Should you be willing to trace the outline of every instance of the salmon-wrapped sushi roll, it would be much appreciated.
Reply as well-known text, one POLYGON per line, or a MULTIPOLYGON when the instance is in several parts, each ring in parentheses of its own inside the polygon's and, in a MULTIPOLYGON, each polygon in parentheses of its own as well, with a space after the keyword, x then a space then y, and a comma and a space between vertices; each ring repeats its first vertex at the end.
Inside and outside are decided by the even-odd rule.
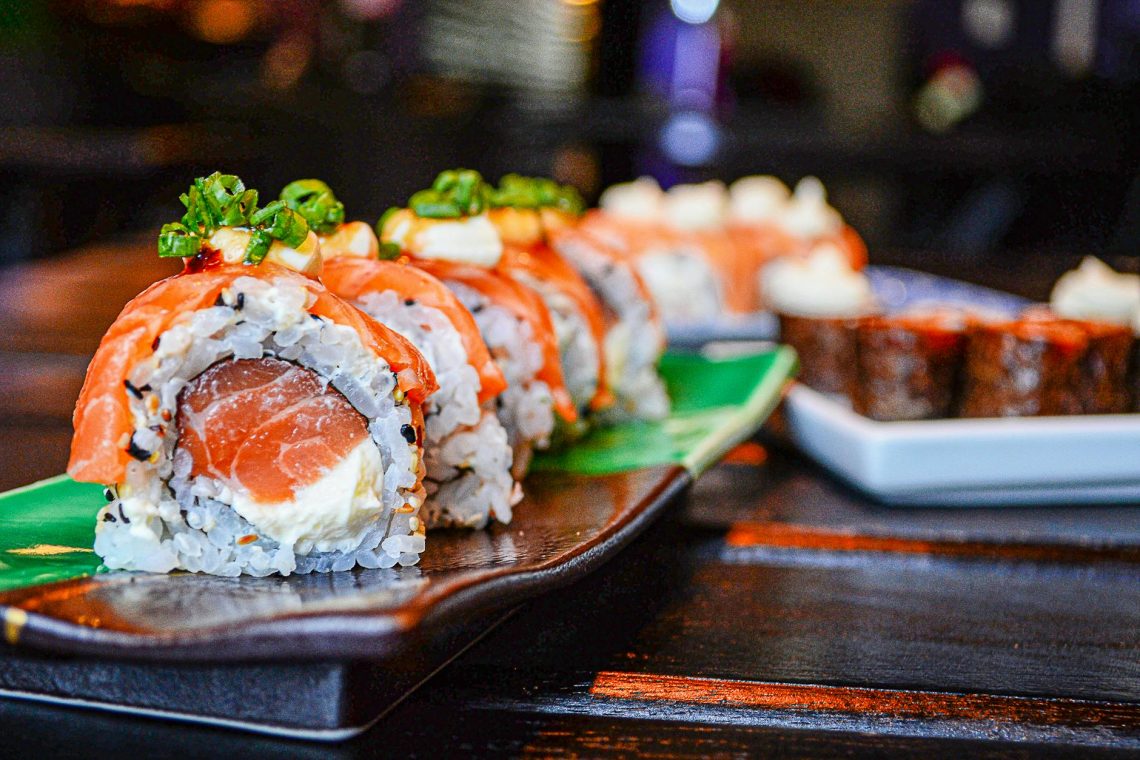
POLYGON ((492 357, 506 378, 507 388, 495 400, 496 411, 513 450, 513 471, 517 479, 524 476, 534 450, 550 447, 557 417, 564 427, 575 425, 580 417, 564 380, 561 348, 550 311, 537 293, 497 268, 503 256, 503 241, 487 214, 486 187, 476 173, 452 173, 462 177, 462 186, 416 193, 407 208, 390 210, 380 222, 381 249, 403 258, 444 282, 471 313, 492 357))
POLYGON ((682 233, 666 225, 666 195, 653 178, 643 177, 632 182, 615 184, 603 191, 598 209, 585 214, 580 226, 596 236, 612 249, 634 262, 638 274, 650 292, 657 308, 666 322, 677 324, 715 320, 727 310, 726 288, 720 273, 707 251, 694 236, 682 233))
POLYGON ((536 292, 549 310, 555 329, 566 387, 578 412, 580 424, 574 430, 575 434, 584 431, 589 416, 610 406, 613 401, 606 372, 605 340, 606 334, 605 320, 601 303, 578 272, 548 246, 542 233, 541 219, 536 208, 497 207, 489 210, 488 215, 504 243, 503 254, 497 266, 498 271, 536 292))
POLYGON ((605 331, 604 348, 606 379, 615 398, 614 404, 600 413, 602 421, 628 419, 662 419, 668 412, 670 403, 656 368, 665 347, 665 331, 648 291, 630 259, 618 253, 593 231, 579 224, 584 204, 574 188, 560 185, 547 178, 531 178, 509 175, 501 180, 496 196, 496 204, 538 209, 544 241, 581 276, 602 305, 605 331))
MULTIPOLYGON (((403 261, 380 260, 378 240, 368 224, 340 225, 322 237, 323 281, 334 293, 348 300, 413 343, 431 365, 440 389, 424 403, 427 501, 422 514, 429 529, 437 527, 483 528, 492 517, 503 524, 511 521, 512 507, 521 497, 521 490, 512 476, 512 452, 506 431, 495 414, 495 399, 506 387, 506 379, 491 357, 472 315, 439 279, 403 261)), ((288 186, 281 197, 299 194, 290 190, 302 184, 313 188, 317 181, 308 180, 288 186)))
POLYGON ((178 569, 229 576, 282 574, 415 564, 424 548, 424 525, 417 515, 425 496, 422 482, 423 402, 436 386, 430 367, 409 342, 326 290, 318 281, 297 271, 320 271, 319 242, 302 218, 278 202, 258 210, 256 196, 234 176, 217 174, 197 181, 183 200, 188 210, 181 223, 163 227, 159 254, 187 258, 186 270, 151 286, 127 305, 103 339, 88 370, 75 412, 75 431, 68 471, 76 480, 108 484, 108 503, 99 513, 94 548, 108 567, 163 572, 178 569))
MULTIPOLYGON (((560 425, 555 429, 560 440, 574 439, 585 430, 589 414, 607 406, 613 401, 606 380, 603 348, 605 331, 601 305, 580 276, 546 246, 541 237, 541 225, 536 209, 491 208, 491 188, 476 171, 454 170, 441 173, 430 188, 412 196, 409 209, 401 210, 385 227, 399 233, 407 223, 422 229, 419 239, 435 239, 437 245, 457 250, 469 245, 476 247, 497 246, 497 255, 481 260, 464 261, 493 269, 538 294, 549 311, 555 329, 565 386, 578 412, 578 423, 572 426, 560 425), (459 221, 451 222, 445 214, 461 208, 463 213, 459 221), (482 225, 490 223, 496 240, 492 240, 482 225), (444 243, 439 239, 445 230, 455 238, 444 243)), ((454 252, 438 256, 427 250, 411 254, 423 258, 454 258, 454 252)))

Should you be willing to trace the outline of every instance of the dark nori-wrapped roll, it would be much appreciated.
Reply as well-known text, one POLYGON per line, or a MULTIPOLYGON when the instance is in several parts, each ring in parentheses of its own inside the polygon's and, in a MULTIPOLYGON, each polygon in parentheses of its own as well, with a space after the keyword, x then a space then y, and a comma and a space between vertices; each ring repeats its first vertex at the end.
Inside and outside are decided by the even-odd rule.
POLYGON ((1058 320, 1031 319, 974 324, 969 327, 963 372, 963 389, 959 414, 964 417, 1044 416, 1077 414, 1081 412, 1079 380, 1089 341, 1087 332, 1076 325, 1058 320))
POLYGON ((856 330, 861 317, 833 317, 803 316, 779 313, 781 341, 792 346, 798 352, 800 363, 799 380, 817 391, 854 396, 858 388, 857 365, 856 330))
POLYGON ((1130 388, 1129 370, 1135 341, 1130 327, 1101 320, 1079 320, 1057 316, 1047 307, 1032 307, 1023 314, 1023 319, 1030 321, 1061 323, 1075 326, 1084 332, 1088 340, 1088 346, 1080 364, 1076 391, 1080 402, 1080 411, 1085 414, 1105 414, 1124 413, 1131 410, 1133 393, 1130 388))
POLYGON ((1135 341, 1132 331, 1129 327, 1106 322, 1082 321, 1078 323, 1085 331, 1089 339, 1089 347, 1083 361, 1081 382, 1079 388, 1083 412, 1087 414, 1106 414, 1130 412, 1132 397, 1129 386, 1129 367, 1135 341))
POLYGON ((956 390, 965 347, 965 316, 951 309, 928 312, 865 318, 857 327, 859 389, 852 399, 856 412, 880 421, 944 418, 953 415, 956 390))

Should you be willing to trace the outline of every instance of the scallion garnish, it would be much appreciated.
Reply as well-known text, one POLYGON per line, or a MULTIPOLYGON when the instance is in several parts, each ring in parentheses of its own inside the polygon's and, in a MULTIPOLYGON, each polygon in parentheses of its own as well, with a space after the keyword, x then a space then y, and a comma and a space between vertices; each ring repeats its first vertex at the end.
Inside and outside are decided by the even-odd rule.
POLYGON ((486 210, 491 190, 479 173, 473 170, 457 169, 445 171, 439 174, 429 189, 419 191, 412 195, 408 202, 408 207, 418 216, 426 218, 454 218, 477 215, 486 210))
POLYGON ((303 217, 311 229, 320 234, 330 234, 345 221, 345 212, 344 205, 336 197, 329 186, 319 179, 303 179, 292 182, 282 190, 279 197, 289 208, 303 217))
POLYGON ((207 177, 195 179, 188 192, 181 195, 180 200, 187 209, 180 222, 164 225, 160 232, 158 244, 159 256, 191 258, 200 251, 205 240, 222 227, 247 227, 251 233, 243 261, 248 264, 258 264, 264 259, 275 240, 294 248, 305 241, 310 227, 302 214, 293 211, 284 201, 275 201, 260 210, 257 205, 258 195, 256 190, 246 188, 239 177, 215 172, 207 177))
POLYGON ((491 191, 490 202, 492 206, 536 209, 543 208, 553 208, 573 214, 581 214, 586 205, 576 188, 568 185, 562 185, 549 178, 537 177, 526 177, 516 174, 508 174, 501 178, 499 186, 491 191))

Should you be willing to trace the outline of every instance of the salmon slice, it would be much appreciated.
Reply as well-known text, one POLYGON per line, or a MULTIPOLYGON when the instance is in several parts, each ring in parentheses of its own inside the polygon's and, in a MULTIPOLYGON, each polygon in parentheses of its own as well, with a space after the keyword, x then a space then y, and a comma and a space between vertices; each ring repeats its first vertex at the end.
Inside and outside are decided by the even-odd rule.
POLYGON ((256 502, 273 503, 291 500, 298 489, 316 482, 369 436, 366 419, 336 389, 324 385, 316 373, 277 358, 226 360, 209 367, 180 393, 177 423, 180 433, 178 448, 190 455, 192 462, 191 476, 205 475, 249 494, 256 502))
POLYGON ((352 257, 338 257, 325 262, 321 278, 328 288, 342 298, 354 301, 367 293, 393 290, 403 298, 413 299, 421 304, 438 310, 444 314, 458 332, 467 355, 468 362, 478 373, 480 381, 478 400, 481 404, 501 393, 506 387, 506 381, 501 371, 492 359, 473 317, 454 294, 436 277, 405 262, 385 261, 352 257))

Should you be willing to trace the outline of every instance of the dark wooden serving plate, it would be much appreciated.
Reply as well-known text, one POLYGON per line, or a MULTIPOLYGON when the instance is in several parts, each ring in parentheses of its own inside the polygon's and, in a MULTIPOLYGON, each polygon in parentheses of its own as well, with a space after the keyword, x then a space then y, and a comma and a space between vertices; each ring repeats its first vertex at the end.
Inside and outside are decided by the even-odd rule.
POLYGON ((1 595, 8 646, 0 670, 0 690, 6 694, 192 719, 314 738, 342 738, 366 727, 389 705, 493 627, 518 600, 565 585, 600 565, 641 532, 692 479, 682 466, 666 466, 604 476, 545 474, 534 477, 513 525, 476 533, 454 531, 435 535, 419 567, 290 577, 228 579, 190 574, 154 575, 115 573, 27 588, 1 595))
POLYGON ((693 356, 673 356, 662 366, 676 405, 666 422, 602 430, 563 455, 547 457, 525 482, 526 495, 511 524, 482 531, 433 532, 419 565, 407 568, 264 578, 224 578, 187 573, 159 574, 96 571, 99 560, 89 550, 100 488, 59 478, 0 496, 0 590, 0 607, 6 642, 0 667, 0 692, 8 695, 186 719, 311 738, 339 739, 364 729, 385 709, 492 628, 521 600, 568 584, 612 557, 661 514, 674 497, 733 445, 755 432, 777 402, 796 360, 788 349, 719 363, 693 356))

